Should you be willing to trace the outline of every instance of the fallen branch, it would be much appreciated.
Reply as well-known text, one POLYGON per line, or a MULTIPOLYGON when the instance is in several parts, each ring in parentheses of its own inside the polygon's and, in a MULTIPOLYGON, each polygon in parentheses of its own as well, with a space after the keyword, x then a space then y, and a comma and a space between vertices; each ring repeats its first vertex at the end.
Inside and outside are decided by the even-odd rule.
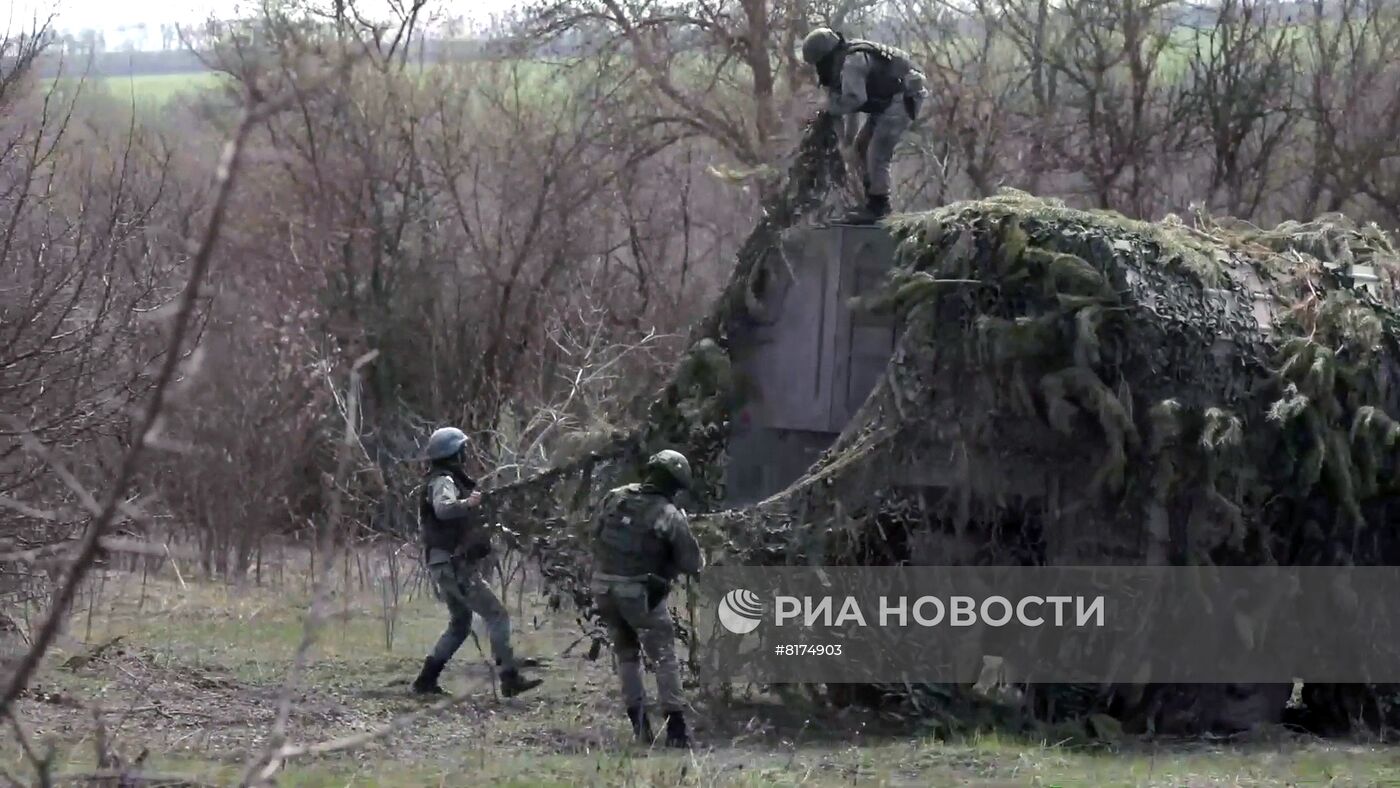
POLYGON ((65 778, 75 783, 82 783, 102 785, 109 784, 127 787, 157 788, 163 786, 186 788, 216 788, 216 784, 199 782, 188 777, 176 775, 146 774, 138 770, 102 770, 70 775, 65 778))
POLYGON ((310 744, 284 744, 274 756, 282 761, 296 757, 325 755, 330 753, 357 748, 386 737, 425 718, 464 704, 473 697, 468 693, 436 703, 419 711, 397 717, 385 724, 368 731, 310 744))

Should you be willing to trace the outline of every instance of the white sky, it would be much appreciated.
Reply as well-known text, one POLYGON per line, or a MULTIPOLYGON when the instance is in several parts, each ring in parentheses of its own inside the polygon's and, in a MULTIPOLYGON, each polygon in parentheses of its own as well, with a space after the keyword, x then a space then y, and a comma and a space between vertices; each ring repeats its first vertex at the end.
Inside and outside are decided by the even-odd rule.
MULTIPOLYGON (((172 22, 191 23, 205 20, 212 13, 220 17, 239 16, 238 10, 256 8, 256 3, 245 0, 59 0, 56 4, 50 0, 10 0, 8 19, 0 18, 0 24, 10 29, 26 27, 37 12, 42 15, 57 6, 56 29, 74 31, 89 28, 101 30, 111 39, 119 26, 143 23, 153 26, 172 22)), ((427 10, 464 16, 468 19, 484 19, 520 4, 520 0, 430 0, 427 10)), ((361 0, 358 4, 365 14, 388 17, 387 4, 380 0, 361 0)), ((0 0, 0 9, 8 3, 0 0)))

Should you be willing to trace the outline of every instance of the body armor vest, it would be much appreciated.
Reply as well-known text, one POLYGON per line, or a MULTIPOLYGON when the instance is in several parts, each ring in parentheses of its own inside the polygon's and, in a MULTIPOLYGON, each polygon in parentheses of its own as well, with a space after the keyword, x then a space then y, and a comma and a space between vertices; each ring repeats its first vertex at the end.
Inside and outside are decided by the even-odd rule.
POLYGON ((661 575, 665 570, 669 555, 669 543, 656 527, 668 501, 662 496, 641 491, 640 486, 633 484, 613 491, 605 502, 595 533, 594 555, 596 572, 623 577, 639 577, 650 574, 661 575))
POLYGON ((465 543, 466 532, 477 530, 472 528, 471 518, 459 518, 448 520, 439 519, 434 511, 432 503, 432 486, 434 481, 441 477, 450 477, 457 486, 459 493, 466 492, 475 487, 475 483, 460 472, 445 468, 434 468, 425 478, 419 498, 419 518, 423 545, 426 550, 440 549, 451 553, 465 543))
POLYGON ((873 114, 884 112, 896 98, 902 96, 905 90, 905 76, 915 69, 912 57, 899 49, 874 42, 855 39, 850 41, 836 66, 837 82, 845 57, 857 53, 869 56, 871 67, 866 80, 866 103, 859 108, 859 112, 873 114))

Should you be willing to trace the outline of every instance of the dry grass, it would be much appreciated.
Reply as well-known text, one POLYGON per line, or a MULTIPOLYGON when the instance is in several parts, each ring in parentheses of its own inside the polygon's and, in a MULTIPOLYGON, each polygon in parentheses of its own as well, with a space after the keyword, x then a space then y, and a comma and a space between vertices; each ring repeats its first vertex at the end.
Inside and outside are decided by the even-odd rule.
MULTIPOLYGON (((560 654, 576 636, 572 617, 530 607, 513 613, 521 652, 545 659, 546 686, 520 699, 496 699, 483 656, 469 640, 445 677, 449 690, 472 695, 461 706, 363 750, 293 763, 283 777, 286 785, 837 785, 1400 785, 1400 755, 1383 748, 1292 739, 1249 745, 1139 745, 1120 752, 1072 750, 1042 743, 991 738, 941 743, 909 731, 881 732, 877 719, 861 714, 805 713, 756 694, 722 707, 701 698, 695 716, 698 736, 709 748, 690 755, 648 750, 625 743, 626 722, 613 702, 613 683, 606 657, 591 663, 580 652, 560 654)), ((276 712, 277 691, 300 638, 305 594, 295 589, 245 588, 162 579, 149 584, 142 601, 138 576, 108 576, 105 594, 95 602, 90 635, 86 609, 77 612, 71 643, 53 655, 17 710, 35 742, 53 741, 66 772, 92 771, 92 714, 83 704, 100 704, 112 739, 127 762, 148 747, 147 769, 217 784, 236 783, 246 755, 261 743, 276 712), (91 660, 93 645, 122 639, 91 660)), ((386 648, 378 593, 342 594, 295 705, 290 731, 294 740, 318 740, 364 730, 422 706, 405 688, 443 622, 434 599, 419 596, 405 603, 393 649, 386 648)), ((13 775, 25 773, 14 740, 0 741, 0 764, 13 775)))

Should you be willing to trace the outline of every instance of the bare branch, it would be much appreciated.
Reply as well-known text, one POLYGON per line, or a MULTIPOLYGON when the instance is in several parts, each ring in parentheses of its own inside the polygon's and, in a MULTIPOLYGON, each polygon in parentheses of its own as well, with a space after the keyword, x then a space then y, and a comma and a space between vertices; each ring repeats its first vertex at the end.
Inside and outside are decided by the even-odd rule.
MULTIPOLYGON (((134 440, 124 456, 105 503, 99 508, 97 517, 88 527, 30 648, 19 662, 0 696, 0 709, 8 709, 23 689, 57 634, 79 585, 87 574, 99 549, 102 537, 123 505, 123 494, 140 466, 146 441, 155 430, 164 406, 166 392, 172 381, 195 310, 201 285, 210 265, 241 162, 247 138, 257 122, 274 107, 266 105, 247 108, 232 138, 225 146, 214 177, 215 200, 203 234, 194 246, 189 275, 173 324, 162 365, 134 440)), ((84 503, 91 503, 92 497, 88 494, 84 503)))

